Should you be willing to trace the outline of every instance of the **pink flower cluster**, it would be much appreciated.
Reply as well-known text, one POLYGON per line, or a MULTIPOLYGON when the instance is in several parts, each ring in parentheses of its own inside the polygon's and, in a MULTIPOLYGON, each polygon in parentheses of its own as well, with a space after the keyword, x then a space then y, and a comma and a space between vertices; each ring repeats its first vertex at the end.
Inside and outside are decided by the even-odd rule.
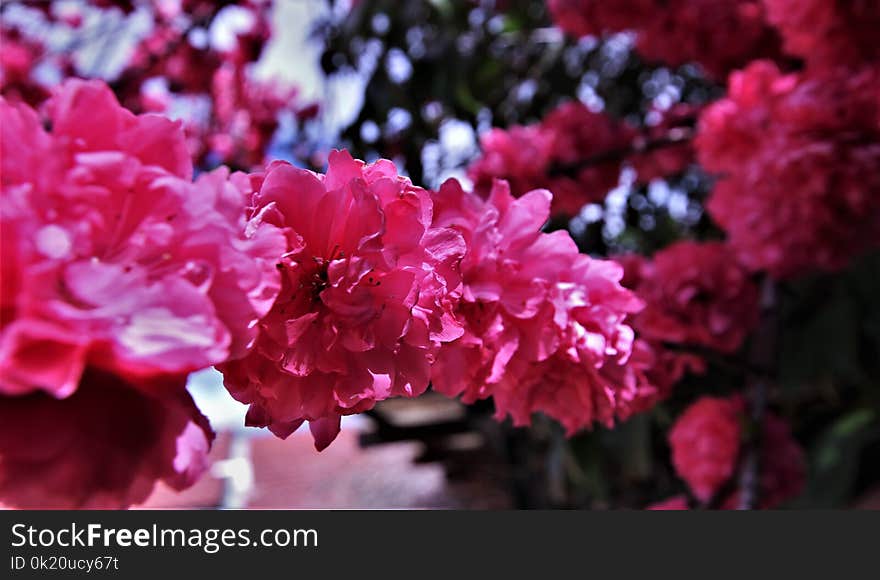
POLYGON ((434 225, 459 230, 467 243, 467 252, 462 262, 463 291, 456 313, 464 325, 464 335, 442 347, 433 374, 433 386, 450 397, 460 395, 465 402, 493 397, 498 418, 510 415, 515 425, 528 425, 534 412, 543 412, 559 421, 570 434, 599 422, 607 426, 653 404, 658 394, 644 374, 653 362, 651 351, 636 342, 625 318, 641 308, 641 301, 619 284, 623 273, 619 265, 580 254, 567 232, 541 233, 541 227, 550 215, 551 194, 539 189, 514 200, 505 182, 495 182, 487 201, 464 191, 457 181, 447 181, 434 196, 434 225))
POLYGON ((844 70, 783 74, 771 62, 759 61, 731 76, 728 97, 707 108, 700 119, 697 146, 700 162, 720 177, 706 206, 711 215, 726 232, 741 261, 751 269, 768 271, 777 278, 787 278, 815 270, 833 270, 845 266, 854 256, 880 244, 880 73, 879 69, 844 70))
POLYGON ((647 305, 632 321, 640 336, 653 342, 711 349, 726 353, 734 352, 740 347, 748 333, 754 329, 758 318, 758 291, 748 272, 737 262, 735 255, 726 244, 718 242, 704 242, 682 241, 673 244, 656 253, 651 260, 630 255, 624 262, 627 272, 627 283, 647 305))
POLYGON ((780 51, 780 42, 776 31, 768 24, 763 4, 760 0, 627 0, 610 2, 606 0, 548 0, 548 6, 557 25, 573 36, 597 35, 634 30, 637 36, 637 48, 644 57, 676 66, 690 62, 698 62, 711 76, 723 79, 729 71, 740 67, 756 58, 776 58, 780 51))
POLYGON ((42 44, 23 35, 18 29, 9 27, 4 24, 0 28, 0 39, 4 48, 0 54, 0 94, 9 99, 18 100, 31 104, 40 103, 49 96, 49 92, 44 85, 32 77, 31 73, 39 59, 43 57, 45 50, 42 44))
POLYGON ((791 54, 806 58, 809 67, 835 68, 843 64, 850 67, 873 63, 880 59, 880 47, 876 35, 880 27, 880 5, 874 0, 763 0, 770 21, 779 28, 784 42, 784 48, 791 54))
POLYGON ((490 192, 496 179, 507 179, 514 195, 518 197, 532 190, 545 188, 553 192, 553 214, 574 215, 587 203, 601 201, 609 190, 617 185, 622 165, 623 155, 582 165, 584 161, 599 153, 627 148, 632 140, 634 132, 626 126, 616 123, 605 114, 593 112, 580 102, 569 102, 552 111, 539 125, 517 126, 505 130, 493 129, 481 137, 482 156, 469 167, 469 175, 475 184, 475 191, 485 197, 490 192))
POLYGON ((144 499, 156 478, 181 488, 196 477, 213 434, 182 388, 187 373, 242 355, 256 337, 255 322, 269 310, 281 285, 274 258, 285 248, 283 234, 272 225, 246 221, 248 178, 221 169, 192 181, 192 167, 179 124, 154 115, 135 116, 120 106, 105 83, 69 80, 45 106, 52 132, 47 132, 39 115, 27 106, 0 100, 0 181, 2 185, 2 283, 0 349, 0 392, 5 418, 0 423, 0 499, 5 502, 67 506, 91 505, 120 506, 144 499), (126 464, 133 471, 126 478, 119 475, 126 464), (26 465, 27 486, 19 473, 26 465), (119 404, 90 406, 103 400, 119 404))
MULTIPOLYGON (((128 1, 103 0, 91 3, 108 12, 121 11, 125 18, 135 19, 146 16, 152 19, 150 33, 138 42, 122 70, 113 81, 114 92, 125 106, 135 112, 167 113, 184 120, 190 153, 199 167, 214 167, 222 163, 236 168, 249 170, 264 162, 264 156, 280 123, 279 117, 286 113, 295 114, 301 119, 314 114, 317 105, 298 103, 294 89, 254 78, 253 69, 271 35, 271 0, 245 0, 236 3, 199 0, 141 3, 139 15, 132 15, 135 5, 128 1), (208 31, 232 3, 240 21, 250 23, 237 30, 231 46, 215 46, 208 31)), ((66 34, 74 38, 70 45, 83 44, 82 52, 95 51, 94 44, 106 41, 100 37, 92 38, 79 30, 86 7, 73 5, 59 9, 58 3, 40 2, 36 6, 41 12, 41 27, 25 32, 4 25, 1 30, 5 47, 0 62, 0 93, 12 100, 22 100, 36 107, 51 94, 44 81, 46 70, 52 70, 63 78, 76 77, 86 72, 73 65, 77 51, 52 51, 42 45, 47 36, 66 34)), ((101 18, 112 18, 106 12, 101 18)))
POLYGON ((428 386, 431 365, 441 344, 461 336, 463 330, 452 314, 460 287, 458 264, 466 248, 460 234, 448 228, 431 226, 432 205, 428 192, 399 177, 393 164, 384 160, 367 166, 343 152, 332 153, 326 175, 320 175, 282 163, 270 164, 254 199, 257 220, 285 229, 287 246, 274 257, 283 282, 280 297, 260 324, 255 348, 244 358, 221 366, 227 387, 238 400, 250 404, 247 420, 250 425, 267 426, 277 435, 285 438, 307 420, 320 450, 327 446, 338 434, 341 416, 369 410, 378 401, 393 396, 419 396, 428 386))
MULTIPOLYGON (((744 402, 740 397, 726 398, 703 397, 690 406, 677 420, 669 434, 673 464, 679 476, 687 483, 695 497, 703 504, 719 498, 719 505, 725 509, 735 509, 738 505, 740 492, 731 480, 741 458, 743 442, 744 402)), ((757 494, 760 508, 771 509, 801 493, 805 478, 805 461, 803 451, 793 437, 787 424, 773 413, 765 415, 759 435, 760 451, 757 494)), ((679 501, 658 507, 669 509, 680 509, 679 501)))
POLYGON ((635 168, 640 183, 682 172, 693 160, 694 153, 686 138, 679 144, 664 143, 663 147, 649 149, 649 143, 679 136, 693 124, 696 111, 690 106, 680 105, 664 112, 654 111, 656 122, 642 131, 613 119, 604 113, 591 111, 581 102, 568 102, 551 111, 540 123, 503 129, 494 128, 481 136, 481 156, 469 166, 468 175, 474 182, 474 190, 485 198, 498 178, 509 182, 513 196, 518 197, 536 189, 547 189, 553 193, 552 214, 559 216, 573 216, 586 204, 601 202, 609 191, 617 187, 623 165, 628 164, 635 168))

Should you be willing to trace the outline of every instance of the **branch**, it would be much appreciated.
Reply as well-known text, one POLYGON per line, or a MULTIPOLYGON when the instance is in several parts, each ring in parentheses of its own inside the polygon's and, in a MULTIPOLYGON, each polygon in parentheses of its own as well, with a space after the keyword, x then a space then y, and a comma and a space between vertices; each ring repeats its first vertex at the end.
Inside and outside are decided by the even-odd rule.
POLYGON ((605 150, 586 157, 574 163, 560 164, 552 166, 548 171, 548 175, 572 175, 584 169, 601 165, 612 162, 620 162, 629 157, 683 144, 693 140, 695 133, 694 127, 681 126, 672 128, 664 135, 653 138, 642 136, 636 137, 629 146, 605 150))
POLYGON ((746 374, 751 373, 758 374, 763 371, 746 358, 738 355, 733 355, 725 354, 711 348, 700 345, 685 343, 685 344, 669 342, 663 342, 663 347, 671 352, 694 355, 704 359, 709 362, 723 369, 741 374, 746 374))
POLYGON ((769 386, 777 356, 778 340, 778 315, 776 309, 776 284, 766 275, 761 283, 761 323, 753 341, 750 354, 751 363, 757 371, 750 377, 748 406, 749 412, 749 424, 739 476, 740 498, 738 509, 745 510, 755 509, 760 499, 760 476, 763 421, 766 410, 769 386))

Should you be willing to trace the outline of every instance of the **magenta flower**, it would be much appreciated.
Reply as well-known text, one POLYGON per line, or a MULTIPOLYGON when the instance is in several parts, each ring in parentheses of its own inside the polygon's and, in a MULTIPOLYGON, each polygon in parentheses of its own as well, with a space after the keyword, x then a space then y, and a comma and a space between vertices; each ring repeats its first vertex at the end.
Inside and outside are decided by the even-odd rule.
POLYGON ((641 337, 657 342, 666 342, 688 347, 703 347, 725 352, 736 351, 756 325, 758 318, 758 290, 749 273, 736 261, 736 256, 726 244, 718 242, 679 241, 657 252, 651 260, 643 260, 639 267, 635 267, 635 257, 627 258, 628 278, 638 278, 638 282, 631 287, 646 303, 645 309, 634 318, 633 325, 641 337))
POLYGON ((609 191, 617 186, 622 166, 621 158, 603 160, 595 158, 608 151, 624 150, 630 146, 635 134, 631 128, 602 113, 593 112, 580 102, 567 102, 554 109, 538 124, 490 130, 480 137, 482 156, 474 161, 468 169, 468 175, 474 182, 474 191, 483 196, 488 196, 497 178, 507 181, 514 196, 519 197, 535 189, 549 189, 553 194, 552 212, 555 216, 574 216, 587 203, 601 202, 609 191))
POLYGON ((434 388, 450 396, 461 396, 466 403, 493 396, 499 419, 509 414, 516 425, 529 424, 532 412, 541 411, 559 420, 570 434, 597 421, 609 425, 643 408, 657 393, 643 374, 653 361, 651 352, 633 341, 633 332, 626 322, 627 316, 641 309, 641 301, 619 284, 623 271, 615 262, 596 260, 580 253, 567 232, 541 233, 541 228, 549 216, 551 196, 546 190, 533 191, 514 201, 505 182, 497 181, 487 201, 465 192, 457 182, 450 179, 435 196, 435 226, 458 228, 467 242, 468 251, 462 263, 464 286, 457 314, 465 324, 465 335, 442 348, 433 372, 434 388))
POLYGON ((274 260, 284 243, 282 233, 269 224, 244 223, 248 180, 241 174, 228 177, 224 169, 203 176, 193 184, 190 180, 192 170, 179 126, 163 118, 149 115, 137 117, 120 107, 107 87, 97 82, 68 81, 49 105, 52 134, 44 132, 39 117, 31 109, 2 102, 3 274, 3 331, 0 340, 0 389, 10 395, 39 388, 62 398, 74 391, 85 363, 129 377, 191 372, 242 354, 256 335, 253 322, 268 311, 278 291, 279 279, 274 260))
MULTIPOLYGON (((729 486, 741 460, 746 406, 740 394, 729 398, 702 397, 688 407, 678 418, 669 433, 669 442, 672 453, 672 463, 678 475, 687 483, 695 497, 703 504, 715 498, 722 509, 737 509, 741 491, 735 486, 729 486)), ((771 509, 799 495, 803 491, 806 475, 806 463, 803 450, 793 436, 790 427, 783 419, 771 412, 767 412, 761 422, 760 436, 757 441, 759 448, 758 499, 756 508, 771 509)))
POLYGON ((282 293, 270 312, 260 322, 256 346, 247 357, 221 366, 227 388, 239 400, 250 405, 247 424, 265 427, 284 438, 308 420, 318 449, 323 449, 337 436, 341 416, 369 410, 378 401, 394 396, 417 396, 427 388, 431 364, 441 343, 458 338, 463 331, 452 315, 460 284, 457 266, 465 247, 460 235, 451 229, 431 227, 432 204, 428 193, 398 175, 392 163, 384 160, 367 165, 339 151, 331 153, 327 175, 320 175, 282 163, 271 164, 254 199, 259 220, 287 229, 287 249, 276 256, 277 268, 282 274, 282 293))
POLYGON ((786 50, 792 54, 804 57, 810 67, 834 68, 845 62, 847 66, 875 63, 880 56, 880 50, 876 38, 876 32, 880 26, 880 4, 871 0, 763 0, 768 16, 768 20, 780 30, 786 50))
POLYGON ((156 481, 162 481, 173 489, 181 490, 193 484, 204 471, 213 434, 206 420, 198 411, 184 388, 185 377, 136 385, 127 383, 116 375, 93 369, 84 374, 81 387, 69 397, 60 399, 38 392, 16 397, 4 397, 0 406, 0 504, 26 508, 90 509, 118 509, 142 502, 148 497, 156 481))
MULTIPOLYGON (((183 432, 135 401, 148 398, 170 413, 195 416, 190 401, 182 412, 185 374, 243 354, 256 336, 255 322, 268 311, 281 285, 274 259, 284 248, 284 234, 272 225, 246 220, 248 178, 218 170, 191 182, 192 169, 179 125, 155 115, 135 116, 120 106, 107 86, 99 82, 67 81, 46 107, 52 132, 44 130, 41 118, 29 107, 0 100, 2 212, 2 296, 0 300, 0 393, 3 409, 16 409, 16 420, 42 425, 45 437, 66 438, 63 429, 77 427, 103 440, 64 460, 102 462, 101 457, 87 457, 90 448, 128 458, 131 477, 151 481, 181 464, 175 453, 154 453, 113 434, 124 424, 156 423, 155 437, 183 432), (66 422, 43 421, 41 413, 62 408, 66 422), (97 398, 95 380, 103 391, 121 391, 97 398)), ((90 478, 77 482, 66 476, 33 479, 34 497, 44 494, 60 505, 124 505, 132 497, 126 484, 100 483, 89 498, 90 478), (66 500, 64 482, 71 483, 66 500)), ((0 448, 0 482, 25 477, 18 471, 30 462, 37 466, 46 456, 35 446, 31 457, 11 443, 0 448)), ((3 420, 0 432, 4 442, 21 441, 16 422, 3 420)))
POLYGON ((720 177, 706 205, 709 214, 727 232, 729 242, 743 264, 753 270, 764 270, 780 280, 819 271, 839 271, 857 256, 880 246, 880 72, 877 68, 823 70, 784 74, 771 62, 758 61, 731 76, 728 97, 712 104, 701 114, 696 145, 701 164, 720 177))

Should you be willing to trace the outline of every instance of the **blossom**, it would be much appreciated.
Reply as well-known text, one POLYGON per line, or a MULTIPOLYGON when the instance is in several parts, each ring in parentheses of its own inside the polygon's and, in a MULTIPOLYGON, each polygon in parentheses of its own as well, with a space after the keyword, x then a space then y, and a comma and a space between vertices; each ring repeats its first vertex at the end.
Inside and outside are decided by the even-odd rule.
POLYGON ((876 32, 880 27, 880 6, 875 0, 763 0, 769 20, 781 31, 785 49, 792 54, 806 58, 811 67, 834 67, 843 62, 850 66, 874 62, 880 57, 880 50, 876 38, 876 32))
POLYGON ((517 196, 537 188, 548 179, 547 172, 551 162, 552 136, 538 125, 514 126, 507 129, 493 128, 480 136, 481 156, 472 163, 468 170, 468 175, 474 182, 475 191, 485 195, 491 190, 495 179, 505 179, 510 185, 512 192, 517 196))
POLYGON ((258 219, 287 229, 287 248, 275 257, 282 278, 282 293, 270 312, 260 322, 256 347, 244 358, 221 366, 226 385, 235 398, 250 405, 247 424, 268 427, 277 435, 285 438, 307 420, 320 450, 327 446, 338 433, 340 417, 370 409, 378 401, 394 396, 417 396, 427 388, 431 364, 441 343, 460 337, 462 330, 451 314, 460 284, 457 265, 465 249, 460 235, 451 229, 431 227, 432 204, 428 193, 397 174, 393 164, 385 159, 369 165, 353 160, 346 152, 332 152, 326 176, 274 162, 266 171, 254 200, 258 219))
POLYGON ((644 261, 639 270, 639 280, 632 287, 647 306, 634 319, 633 324, 641 337, 654 341, 671 343, 686 346, 711 348, 723 352, 732 352, 738 349, 747 335, 756 326, 758 315, 758 291, 748 272, 736 262, 736 256, 723 242, 680 241, 658 251, 650 261, 644 261))
POLYGON ((669 441, 672 451, 672 461, 678 475, 686 481, 696 498, 705 504, 731 478, 737 465, 741 436, 740 414, 742 410, 742 401, 738 399, 731 400, 712 397, 702 397, 688 408, 676 421, 669 433, 669 441))
POLYGON ((62 397, 73 391, 85 362, 125 376, 188 373, 242 354, 256 334, 252 323, 268 311, 279 289, 279 277, 274 260, 283 244, 282 233, 270 225, 252 224, 246 235, 245 205, 248 188, 246 177, 219 170, 191 182, 192 169, 178 125, 151 114, 137 117, 120 107, 105 84, 72 80, 65 83, 48 107, 53 132, 46 134, 32 109, 2 102, 2 170, 4 237, 4 310, 9 320, 0 338, 3 391, 25 392, 38 387, 62 397), (55 374, 56 380, 32 382, 20 374, 30 369, 31 356, 45 348, 60 349, 68 355, 47 360, 36 371, 55 374))
POLYGON ((551 15, 556 25, 566 32, 577 37, 590 35, 598 36, 607 31, 619 31, 633 29, 639 26, 648 20, 647 10, 652 10, 653 0, 618 0, 614 2, 605 2, 594 0, 548 0, 547 4, 551 15))
POLYGON ((162 481, 174 489, 181 490, 192 485, 206 468, 206 455, 214 436, 207 421, 198 411, 184 388, 184 377, 136 385, 128 383, 117 375, 90 368, 83 374, 81 387, 69 397, 61 399, 39 392, 16 397, 4 397, 0 406, 0 503, 23 508, 100 508, 118 509, 142 502, 148 497, 156 481, 162 481))
POLYGON ((459 396, 466 402, 493 397, 497 419, 510 414, 515 425, 529 425, 532 413, 541 411, 561 422, 570 435, 597 422, 607 425, 649 407, 658 391, 646 381, 645 372, 653 362, 651 350, 633 341, 633 332, 625 319, 641 307, 639 299, 619 285, 623 270, 613 262, 594 259, 580 253, 567 232, 542 233, 540 229, 550 214, 551 193, 539 189, 514 200, 505 181, 496 182, 487 200, 465 192, 456 180, 445 181, 435 196, 435 226, 457 228, 467 242, 467 253, 462 261, 463 290, 456 314, 464 323, 464 335, 442 347, 433 370, 432 383, 437 390, 449 396, 459 396))
POLYGON ((701 164, 720 177, 706 206, 710 214, 725 231, 741 262, 752 270, 768 270, 775 278, 789 278, 816 270, 833 271, 846 266, 852 258, 880 244, 880 72, 873 69, 783 75, 774 64, 762 60, 731 76, 729 96, 707 108, 701 116, 696 146, 701 164))
MULTIPOLYGON (((686 482, 697 499, 705 504, 724 490, 727 483, 732 479, 742 452, 744 401, 740 396, 728 398, 702 397, 690 406, 676 421, 669 435, 673 464, 678 474, 686 482)), ((772 412, 766 412, 761 422, 761 429, 755 443, 759 448, 757 496, 759 509, 771 509, 799 494, 803 488, 806 472, 804 454, 786 422, 772 412)), ((722 509, 735 509, 739 506, 740 490, 734 487, 732 491, 722 494, 719 504, 722 509)))
POLYGON ((215 72, 212 84, 213 106, 211 120, 205 128, 194 123, 195 134, 199 137, 196 142, 201 149, 196 151, 196 157, 203 160, 210 152, 223 161, 241 167, 253 167, 263 162, 265 154, 279 124, 279 112, 290 107, 295 95, 295 90, 284 90, 271 83, 257 81, 245 74, 242 68, 224 65, 215 72))
MULTIPOLYGON (((639 341, 653 352, 653 363, 646 372, 649 383, 655 386, 661 399, 669 395, 675 385, 687 374, 702 374, 706 369, 706 363, 700 355, 683 349, 679 350, 673 348, 668 343, 642 328, 640 323, 651 318, 638 313, 632 317, 631 322, 639 341)), ((637 254, 624 254, 612 257, 623 267, 624 273, 621 283, 624 287, 636 293, 641 299, 657 297, 651 287, 658 286, 654 265, 650 260, 637 254)), ((656 302, 645 307, 656 311, 663 308, 656 302)))
POLYGON ((713 77, 722 78, 731 70, 738 68, 756 58, 774 58, 780 55, 780 42, 775 30, 768 23, 763 4, 758 0, 627 0, 613 2, 594 0, 548 0, 550 12, 558 26, 573 36, 595 35, 627 31, 635 31, 637 50, 646 58, 676 66, 690 62, 697 62, 713 77))
POLYGON ((607 159, 595 157, 614 150, 626 149, 634 136, 632 129, 601 113, 592 112, 580 102, 568 102, 551 111, 541 123, 527 126, 515 126, 505 130, 493 129, 481 137, 482 156, 469 167, 468 174, 475 184, 475 191, 485 197, 491 191, 495 179, 503 179, 509 182, 512 193, 517 197, 536 189, 547 189, 553 192, 553 214, 574 215, 587 203, 601 201, 609 191, 617 185, 624 155, 607 159))
MULTIPOLYGON (((179 125, 156 115, 135 116, 121 107, 103 82, 71 80, 62 85, 46 106, 51 132, 46 131, 38 114, 25 105, 0 100, 0 213, 3 219, 0 309, 0 394, 3 409, 16 409, 17 421, 39 424, 41 438, 67 438, 65 429, 84 429, 83 438, 100 437, 104 452, 118 455, 118 470, 127 456, 133 481, 140 487, 180 467, 173 454, 113 436, 128 420, 150 427, 157 437, 179 437, 195 413, 183 390, 186 374, 243 354, 256 336, 255 322, 271 307, 281 284, 274 259, 284 246, 283 233, 273 226, 246 220, 248 178, 218 170, 191 181, 192 169, 179 125), (65 421, 43 420, 43 416, 64 413, 65 421), (156 405, 149 415, 138 406, 156 405)), ((114 491, 86 473, 70 503, 118 506, 143 493, 124 491, 129 484, 119 480, 121 496, 103 495, 114 491), (92 482, 96 496, 86 498, 92 482)), ((18 471, 37 459, 6 447, 0 460, 0 481, 26 477, 18 471)), ((47 475, 44 489, 33 479, 33 497, 57 497, 62 504, 66 474, 59 472, 56 490, 55 475, 47 475)), ((98 459, 69 452, 68 470, 81 461, 86 472, 98 459)), ((13 448, 23 440, 11 432, 3 439, 13 448)), ((197 457, 185 461, 202 465, 197 457)))
POLYGON ((0 92, 9 99, 20 100, 33 105, 40 103, 48 96, 48 89, 32 77, 33 71, 40 58, 44 55, 45 50, 42 44, 23 35, 18 29, 2 25, 0 29, 0 38, 4 47, 0 55, 0 92))

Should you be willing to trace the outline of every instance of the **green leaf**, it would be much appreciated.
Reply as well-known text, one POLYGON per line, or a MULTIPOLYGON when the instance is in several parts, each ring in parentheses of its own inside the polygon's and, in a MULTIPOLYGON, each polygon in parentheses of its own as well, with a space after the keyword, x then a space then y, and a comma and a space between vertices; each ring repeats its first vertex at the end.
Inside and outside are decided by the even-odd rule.
POLYGON ((810 450, 810 472, 806 491, 792 507, 829 508, 845 506, 850 499, 859 469, 859 457, 864 447, 880 435, 880 427, 877 410, 863 408, 854 410, 838 419, 825 430, 810 450))

